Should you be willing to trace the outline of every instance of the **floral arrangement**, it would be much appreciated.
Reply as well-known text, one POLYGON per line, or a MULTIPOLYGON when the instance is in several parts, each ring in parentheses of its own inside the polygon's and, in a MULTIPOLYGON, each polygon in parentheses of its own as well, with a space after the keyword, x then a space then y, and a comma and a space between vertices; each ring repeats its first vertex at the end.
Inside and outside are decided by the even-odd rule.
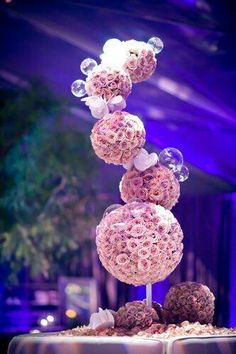
POLYGON ((120 69, 120 70, 108 67, 104 67, 99 65, 87 78, 85 86, 86 93, 90 96, 97 96, 101 97, 107 101, 111 98, 121 95, 125 100, 131 92, 132 87, 132 83, 129 75, 124 70, 120 69))
POLYGON ((151 77, 155 70, 156 66, 156 60, 155 55, 161 52, 163 48, 163 43, 158 37, 152 37, 147 43, 140 41, 132 40, 126 41, 122 41, 115 39, 108 40, 105 44, 101 56, 101 63, 98 65, 94 59, 88 58, 83 60, 80 67, 83 74, 87 76, 86 81, 79 79, 74 81, 71 86, 72 93, 77 97, 82 97, 88 94, 87 98, 82 99, 85 103, 90 108, 92 116, 99 119, 103 118, 105 114, 114 111, 111 107, 110 100, 121 96, 123 100, 116 109, 120 110, 124 109, 126 105, 125 101, 131 92, 132 87, 132 83, 138 83, 151 77), (92 97, 92 100, 88 99, 88 97, 92 97))
POLYGON ((183 282, 173 286, 172 286, 166 296, 164 303, 164 315, 167 323, 179 323, 186 320, 190 322, 194 322, 198 321, 202 324, 212 323, 213 319, 214 311, 214 296, 208 287, 202 284, 194 282, 183 282))
POLYGON ((114 66, 121 66, 124 70, 128 72, 130 76, 133 83, 137 83, 149 79, 154 72, 156 67, 156 62, 155 53, 152 46, 148 43, 134 40, 122 41, 112 39, 105 45, 103 49, 104 51, 101 57, 103 64, 108 65, 111 61, 110 57, 114 58, 112 62, 114 66))
POLYGON ((155 56, 163 49, 163 43, 158 37, 152 37, 147 43, 135 40, 123 41, 112 39, 105 43, 99 66, 93 59, 87 58, 81 64, 81 71, 87 76, 86 81, 76 80, 72 85, 72 93, 78 97, 89 96, 82 99, 89 108, 93 117, 99 119, 91 131, 91 143, 96 154, 107 163, 122 165, 127 170, 120 184, 121 197, 126 205, 110 205, 106 210, 101 221, 96 230, 96 239, 97 251, 101 262, 107 271, 120 281, 137 286, 146 284, 147 301, 135 301, 124 305, 117 312, 101 309, 91 316, 90 327, 82 329, 79 333, 86 335, 93 333, 97 335, 131 335, 139 333, 141 329, 150 335, 163 333, 169 328, 164 322, 198 321, 202 323, 211 322, 214 311, 214 297, 207 287, 196 283, 182 283, 171 288, 166 297, 164 307, 152 301, 151 284, 163 280, 174 270, 181 260, 183 251, 183 232, 178 222, 170 210, 177 202, 180 194, 180 182, 184 182, 189 176, 188 168, 184 164, 183 154, 176 148, 168 147, 160 151, 159 155, 155 152, 150 153, 143 148, 146 137, 144 126, 138 117, 124 111, 126 104, 126 99, 131 92, 132 84, 149 79, 154 72, 157 62, 155 56))
POLYGON ((91 133, 91 139, 92 145, 96 154, 107 163, 120 164, 124 164, 136 156, 145 143, 145 130, 143 124, 139 118, 126 112, 117 111, 111 114, 107 114, 103 119, 98 121, 94 126, 91 133))
POLYGON ((123 307, 122 305, 114 315, 115 319, 115 327, 121 327, 125 329, 131 329, 137 327, 141 329, 150 327, 152 324, 159 321, 159 318, 155 309, 147 306, 145 302, 141 301, 135 301, 126 303, 123 307))
POLYGON ((183 234, 179 224, 170 211, 151 203, 136 202, 132 202, 113 210, 104 217, 98 226, 96 240, 98 254, 101 261, 106 270, 119 280, 128 284, 139 285, 152 283, 163 280, 173 271, 180 261, 182 257, 183 243, 182 245, 183 234))
POLYGON ((137 198, 144 202, 150 202, 165 207, 166 209, 170 209, 177 203, 180 193, 180 187, 179 183, 174 174, 171 170, 157 163, 155 166, 149 168, 144 171, 139 171, 134 167, 130 170, 125 173, 121 181, 120 187, 121 197, 124 202, 128 203, 137 198))

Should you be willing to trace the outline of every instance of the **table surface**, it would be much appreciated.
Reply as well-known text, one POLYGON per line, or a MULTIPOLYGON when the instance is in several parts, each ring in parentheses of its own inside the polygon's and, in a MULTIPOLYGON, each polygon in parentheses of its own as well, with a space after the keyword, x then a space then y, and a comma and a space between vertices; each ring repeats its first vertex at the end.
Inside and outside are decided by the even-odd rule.
POLYGON ((86 337, 72 336, 59 336, 54 333, 42 333, 40 334, 30 334, 14 337, 9 346, 8 354, 125 354, 195 354, 236 354, 236 336, 213 336, 175 337, 171 339, 134 337, 98 337, 90 336, 86 337))

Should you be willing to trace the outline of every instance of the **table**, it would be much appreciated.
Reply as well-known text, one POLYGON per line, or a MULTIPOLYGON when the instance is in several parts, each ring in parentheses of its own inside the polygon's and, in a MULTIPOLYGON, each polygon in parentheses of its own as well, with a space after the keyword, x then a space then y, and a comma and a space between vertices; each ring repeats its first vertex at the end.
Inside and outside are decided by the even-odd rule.
POLYGON ((130 337, 94 337, 58 336, 54 333, 29 334, 14 337, 9 345, 8 354, 236 354, 236 336, 182 337, 178 337, 171 339, 161 339, 130 337))

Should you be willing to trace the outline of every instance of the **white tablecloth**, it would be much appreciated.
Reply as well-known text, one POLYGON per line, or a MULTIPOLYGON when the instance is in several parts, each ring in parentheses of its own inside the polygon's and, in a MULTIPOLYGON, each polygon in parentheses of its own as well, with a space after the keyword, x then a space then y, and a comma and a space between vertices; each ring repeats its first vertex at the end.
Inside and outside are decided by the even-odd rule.
POLYGON ((180 337, 169 340, 122 337, 75 337, 57 336, 53 334, 33 334, 17 336, 11 342, 8 350, 8 354, 236 354, 236 336, 219 337, 215 336, 207 337, 180 337))
POLYGON ((71 337, 40 334, 38 335, 23 335, 13 338, 9 346, 8 354, 165 354, 165 345, 160 341, 139 338, 119 337, 71 337))

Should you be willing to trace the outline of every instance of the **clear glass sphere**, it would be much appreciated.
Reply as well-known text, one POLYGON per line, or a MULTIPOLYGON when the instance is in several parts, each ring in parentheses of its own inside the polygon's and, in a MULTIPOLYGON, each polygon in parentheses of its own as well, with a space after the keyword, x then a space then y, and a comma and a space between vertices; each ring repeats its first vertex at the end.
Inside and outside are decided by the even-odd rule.
POLYGON ((167 167, 173 171, 174 172, 179 171, 183 164, 183 158, 182 154, 178 149, 169 147, 162 150, 159 155, 159 160, 161 164, 167 167))
POLYGON ((83 74, 88 75, 92 72, 97 65, 97 62, 94 60, 90 58, 87 58, 85 59, 81 62, 80 69, 83 74))
POLYGON ((153 37, 148 40, 148 44, 152 47, 155 54, 157 54, 161 52, 164 46, 163 42, 160 38, 156 37, 153 37))
POLYGON ((119 204, 113 204, 111 205, 104 211, 103 218, 111 212, 121 207, 123 205, 119 204))
POLYGON ((175 176, 179 182, 183 182, 188 179, 189 175, 189 170, 187 166, 183 165, 181 168, 174 173, 175 175, 175 176))
POLYGON ((85 81, 81 80, 77 80, 73 82, 71 86, 71 91, 74 96, 78 97, 82 97, 86 94, 85 85, 85 81))

